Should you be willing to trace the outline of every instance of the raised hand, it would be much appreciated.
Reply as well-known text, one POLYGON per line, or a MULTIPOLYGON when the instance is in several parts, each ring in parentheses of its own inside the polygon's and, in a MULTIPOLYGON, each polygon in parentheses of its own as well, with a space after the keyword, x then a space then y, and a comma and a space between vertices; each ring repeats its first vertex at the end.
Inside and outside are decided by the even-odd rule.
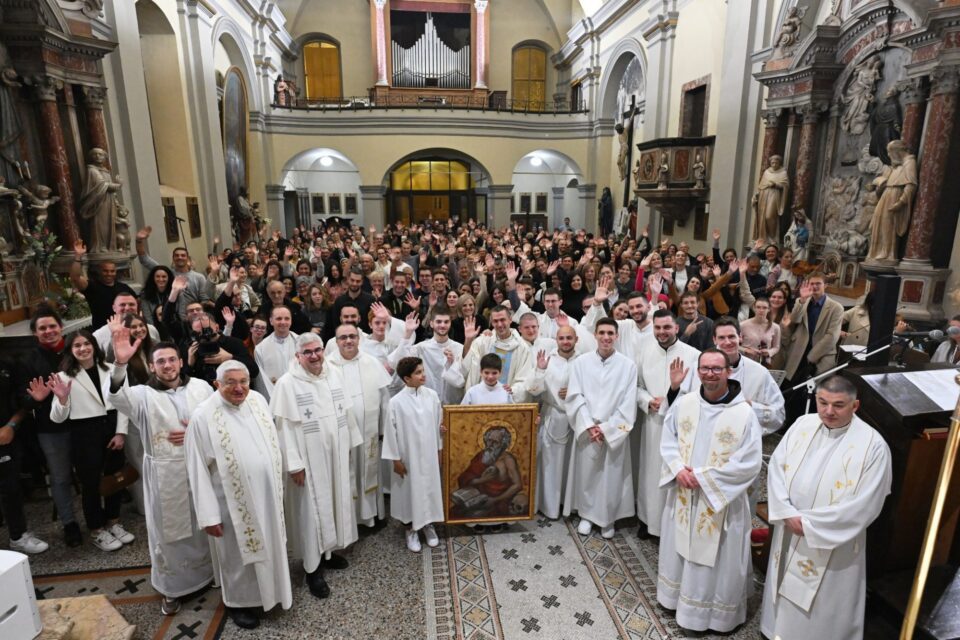
POLYGON ((464 319, 464 336, 467 341, 472 341, 479 335, 479 331, 476 325, 476 321, 475 317, 471 316, 464 319))
POLYGON ((566 313, 560 311, 557 316, 556 320, 558 327, 563 327, 570 326, 570 320, 566 313))
POLYGON ((685 365, 681 358, 677 357, 672 361, 669 367, 669 376, 672 388, 676 389, 680 386, 687 375, 689 370, 685 365))
POLYGON ((229 282, 236 285, 239 281, 240 276, 239 275, 239 268, 235 267, 231 267, 229 271, 229 282))
POLYGON ((79 259, 83 257, 87 252, 87 248, 85 244, 82 240, 78 240, 74 245, 74 249, 75 257, 79 259))
POLYGON ((178 294, 180 293, 188 287, 188 280, 186 276, 181 275, 176 277, 171 285, 171 292, 175 292, 178 294))
POLYGON ((812 288, 808 280, 804 280, 801 284, 799 288, 799 300, 804 301, 809 300, 812 295, 812 288))
POLYGON ((234 310, 231 307, 227 306, 222 309, 221 313, 227 326, 231 326, 235 323, 236 317, 234 310))
POLYGON ((420 322, 418 314, 415 310, 406 316, 404 324, 406 334, 408 337, 414 333, 420 326, 420 322))
POLYGON ((560 265, 560 260, 555 260, 548 265, 547 274, 549 276, 553 275, 556 272, 560 265))
POLYGON ((721 238, 721 233, 719 229, 714 229, 712 233, 712 237, 714 241, 719 242, 721 238))
POLYGON ((714 265, 711 272, 715 278, 719 278, 721 274, 721 270, 719 266, 718 265, 714 265))
POLYGON ((515 282, 518 276, 518 273, 515 265, 513 261, 508 261, 506 264, 506 273, 507 277, 510 282, 515 282))
POLYGON ((109 318, 107 325, 110 331, 111 336, 116 335, 119 331, 123 329, 122 316, 118 314, 115 314, 109 318))
POLYGON ((375 318, 385 319, 389 321, 392 317, 390 312, 380 301, 372 303, 370 308, 373 313, 375 318))
MULTIPOLYGON (((736 268, 740 274, 745 274, 748 268, 748 262, 746 259, 742 259, 736 262, 736 268)), ((730 263, 733 264, 733 262, 730 263)))
POLYGON ((419 309, 420 302, 420 298, 413 296, 412 292, 407 292, 405 300, 406 304, 412 309, 419 309))
POLYGON ((702 318, 698 316, 696 320, 690 322, 684 331, 683 335, 688 337, 693 335, 697 330, 702 323, 703 322, 702 318))
POLYGON ((28 385, 27 392, 34 401, 39 403, 44 401, 50 394, 51 390, 42 377, 37 377, 30 381, 28 385))
POLYGON ((598 283, 594 292, 594 299, 596 303, 602 303, 608 299, 610 294, 609 288, 611 284, 611 280, 609 276, 603 276, 598 283))
POLYGON ((136 240, 140 241, 144 241, 149 238, 152 232, 152 226, 146 226, 136 232, 136 240))
POLYGON ((654 273, 649 276, 648 281, 648 285, 651 295, 651 299, 654 298, 660 294, 663 288, 663 276, 659 273, 654 273))
POLYGON ((46 383, 48 387, 61 403, 65 405, 69 397, 72 386, 72 380, 64 382, 62 378, 55 374, 51 374, 46 383))
POLYGON ((537 368, 541 370, 546 370, 549 362, 550 358, 544 350, 539 350, 537 354, 537 368))
POLYGON ((141 344, 143 338, 138 338, 131 344, 129 328, 121 326, 117 331, 113 333, 113 346, 116 364, 121 365, 128 363, 131 358, 135 355, 141 344))
POLYGON ((208 254, 208 268, 211 273, 215 273, 219 272, 220 266, 220 260, 216 254, 208 254))
POLYGON ((443 354, 446 360, 448 366, 452 366, 455 360, 455 356, 452 350, 448 348, 443 350, 443 354))

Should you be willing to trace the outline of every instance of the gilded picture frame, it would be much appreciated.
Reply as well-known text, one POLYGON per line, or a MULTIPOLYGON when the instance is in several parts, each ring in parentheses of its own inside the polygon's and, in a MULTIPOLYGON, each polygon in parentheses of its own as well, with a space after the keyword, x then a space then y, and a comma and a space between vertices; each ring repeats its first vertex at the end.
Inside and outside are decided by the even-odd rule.
POLYGON ((536 454, 538 405, 530 404, 499 405, 444 406, 444 424, 447 430, 444 439, 442 472, 445 522, 451 524, 494 523, 534 519, 536 509, 535 500, 537 467, 536 454))

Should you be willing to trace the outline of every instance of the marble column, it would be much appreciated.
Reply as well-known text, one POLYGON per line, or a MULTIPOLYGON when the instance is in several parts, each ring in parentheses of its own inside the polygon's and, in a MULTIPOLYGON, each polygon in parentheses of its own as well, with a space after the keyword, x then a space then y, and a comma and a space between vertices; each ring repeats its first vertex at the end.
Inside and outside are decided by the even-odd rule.
POLYGON ((384 229, 386 223, 385 208, 385 201, 386 187, 382 185, 360 185, 359 189, 361 201, 362 220, 363 226, 375 225, 380 230, 384 229))
POLYGON ((63 130, 57 102, 57 91, 63 88, 63 83, 59 79, 49 76, 34 76, 31 82, 40 105, 40 134, 48 184, 61 199, 57 206, 60 238, 64 247, 70 250, 81 237, 76 217, 75 202, 63 130))
POLYGON ((374 0, 375 22, 375 48, 376 56, 375 58, 377 79, 376 86, 389 86, 387 75, 387 42, 384 12, 387 0, 374 0))
POLYGON ((558 227, 562 222, 565 215, 564 205, 565 187, 552 187, 553 207, 552 224, 552 228, 558 227))
POLYGON ((475 47, 476 65, 476 80, 474 89, 487 89, 486 80, 487 62, 486 64, 488 37, 487 39, 486 11, 490 0, 475 0, 474 5, 476 16, 476 43, 475 47))
POLYGON ((489 185, 487 193, 488 201, 492 202, 492 206, 488 205, 487 228, 494 229, 505 226, 510 223, 510 212, 514 186, 510 184, 494 185, 489 185))
POLYGON ((902 82, 898 86, 904 107, 903 122, 901 138, 913 155, 918 153, 922 135, 924 118, 926 110, 927 94, 922 78, 915 78, 902 82))
POLYGON ((596 233, 598 229, 597 184, 581 184, 577 187, 579 194, 582 214, 579 223, 571 217, 571 221, 576 228, 586 228, 588 231, 596 233))
POLYGON ((951 151, 958 96, 960 89, 960 67, 950 67, 935 70, 931 75, 930 108, 918 180, 918 191, 910 223, 904 261, 914 266, 929 266, 935 221, 940 204, 949 155, 951 151))
POLYGON ((821 115, 825 109, 825 105, 819 103, 803 105, 797 108, 797 112, 802 120, 794 175, 793 194, 791 205, 791 210, 804 209, 809 216, 811 211, 810 207, 814 180, 816 172, 815 166, 817 148, 816 142, 817 124, 821 115))
POLYGON ((108 153, 107 167, 111 168, 110 157, 109 159, 110 150, 103 110, 106 93, 106 89, 98 86, 83 86, 82 89, 85 115, 90 143, 94 147, 101 149, 108 153))
POLYGON ((764 133, 760 174, 767 169, 769 158, 774 155, 778 155, 780 109, 769 109, 762 112, 762 118, 764 122, 764 133))
POLYGON ((286 234, 285 197, 285 186, 281 184, 265 184, 266 198, 266 217, 272 221, 271 226, 275 229, 279 229, 286 234))

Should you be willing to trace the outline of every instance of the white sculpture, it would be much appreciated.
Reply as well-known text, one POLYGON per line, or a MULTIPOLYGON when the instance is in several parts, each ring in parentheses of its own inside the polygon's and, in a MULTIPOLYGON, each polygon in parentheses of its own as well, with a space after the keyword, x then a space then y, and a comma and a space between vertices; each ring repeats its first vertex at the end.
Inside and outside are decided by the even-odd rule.
POLYGON ((841 129, 853 135, 859 135, 865 131, 870 119, 870 109, 875 99, 876 86, 881 77, 883 62, 880 57, 873 57, 863 62, 855 68, 853 79, 848 87, 842 100, 846 108, 841 118, 841 129))

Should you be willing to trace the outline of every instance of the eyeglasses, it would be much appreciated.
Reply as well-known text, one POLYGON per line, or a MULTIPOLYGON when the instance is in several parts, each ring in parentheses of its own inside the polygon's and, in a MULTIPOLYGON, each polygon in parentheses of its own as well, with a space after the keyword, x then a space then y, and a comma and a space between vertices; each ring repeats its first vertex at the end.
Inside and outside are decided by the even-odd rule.
POLYGON ((221 382, 221 385, 226 387, 245 386, 249 386, 251 380, 247 379, 242 379, 240 380, 225 380, 221 382))
POLYGON ((708 374, 719 375, 725 371, 728 367, 699 367, 697 371, 701 374, 708 374))
POLYGON ((302 355, 308 358, 313 357, 318 357, 323 354, 324 349, 322 347, 315 349, 309 350, 305 350, 301 351, 302 355))
POLYGON ((344 334, 346 335, 337 336, 335 340, 339 341, 358 340, 360 335, 356 334, 344 334))

